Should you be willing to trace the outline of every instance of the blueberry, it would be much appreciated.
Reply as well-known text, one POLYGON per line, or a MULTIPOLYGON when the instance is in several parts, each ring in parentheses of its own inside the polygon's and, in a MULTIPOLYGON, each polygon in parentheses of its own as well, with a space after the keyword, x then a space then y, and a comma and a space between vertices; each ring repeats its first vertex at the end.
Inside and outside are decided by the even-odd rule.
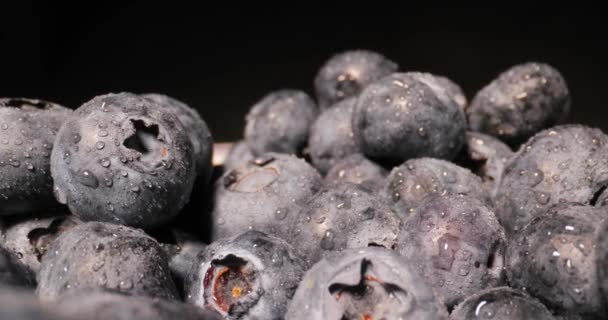
POLYGON ((56 134, 63 122, 72 115, 72 111, 59 105, 47 101, 19 98, 1 98, 0 103, 0 207, 0 215, 21 215, 55 206, 56 202, 53 197, 52 187, 53 183, 50 172, 50 157, 56 134))
POLYGON ((608 185, 608 137, 598 129, 594 129, 579 125, 566 125, 552 128, 538 133, 522 146, 506 165, 497 192, 495 203, 496 214, 508 234, 515 233, 533 218, 559 202, 577 202, 594 205, 598 202, 598 198, 608 185))
POLYGON ((198 254, 207 246, 205 244, 197 240, 194 236, 172 228, 157 231, 153 235, 159 242, 167 255, 169 263, 169 267, 176 283, 176 284, 182 293, 187 279, 198 254))
POLYGON ((195 166, 192 146, 184 128, 172 111, 148 99, 130 93, 99 95, 76 110, 74 118, 64 123, 59 132, 51 158, 51 171, 54 181, 55 196, 62 203, 67 204, 73 214, 86 221, 90 220, 117 223, 149 229, 161 225, 175 216, 188 201, 195 178, 195 166))
POLYGON ((390 60, 378 53, 366 50, 351 50, 335 55, 325 62, 314 79, 314 84, 315 90, 321 109, 326 109, 332 106, 341 100, 356 96, 363 88, 372 82, 385 76, 397 71, 398 65, 394 62, 390 60))
POLYGON ((305 92, 294 90, 279 90, 265 96, 253 106, 246 117, 245 139, 254 155, 259 156, 268 152, 273 152, 293 154, 300 154, 307 143, 311 124, 315 120, 318 111, 315 103, 305 92))
POLYGON ((41 266, 38 276, 38 284, 37 293, 41 300, 48 301, 56 300, 60 295, 71 290, 90 287, 97 288, 113 288, 129 294, 150 296, 167 299, 175 299, 179 297, 170 273, 166 255, 158 243, 142 231, 123 226, 98 222, 88 222, 76 226, 60 235, 52 244, 42 259, 41 266))
POLYGON ((465 94, 461 87, 456 83, 447 77, 436 75, 435 77, 435 81, 438 82, 438 87, 446 91, 446 95, 451 96, 454 101, 464 110, 468 107, 468 102, 465 94))
POLYGON ((595 265, 596 239, 599 233, 601 223, 608 215, 605 208, 596 208, 575 203, 561 203, 551 208, 543 214, 535 217, 519 232, 513 235, 507 251, 507 273, 511 286, 515 288, 524 288, 529 293, 560 313, 565 312, 574 312, 589 317, 605 315, 607 305, 602 302, 595 265))
POLYGON ((233 145, 225 159, 223 165, 225 172, 240 168, 240 167, 245 165, 249 162, 255 158, 250 149, 245 141, 239 141, 233 145))
POLYGON ((34 274, 38 273, 41 259, 53 241, 62 233, 80 223, 79 219, 73 216, 54 216, 52 217, 19 219, 7 224, 0 232, 0 236, 3 240, 0 246, 12 253, 15 256, 19 258, 20 263, 24 265, 28 270, 34 274))
POLYGON ((596 247, 596 264, 598 280, 598 284, 602 293, 604 304, 608 306, 608 219, 605 219, 603 224, 598 233, 598 237, 596 247))
POLYGON ((394 252, 383 248, 372 247, 363 249, 352 249, 326 257, 307 271, 294 296, 285 319, 289 320, 308 319, 423 319, 427 320, 440 319, 447 319, 447 312, 433 291, 413 269, 408 261, 394 252))
POLYGON ((469 196, 480 200, 489 206, 491 202, 490 196, 483 185, 481 179, 468 170, 452 163, 443 160, 431 158, 410 159, 400 166, 394 168, 390 174, 386 179, 381 193, 402 217, 407 217, 413 210, 419 206, 426 197, 432 194, 444 194, 449 193, 469 196))
POLYGON ((176 319, 191 320, 218 320, 222 319, 220 315, 212 310, 200 308, 192 305, 174 301, 170 301, 141 296, 130 296, 123 293, 112 291, 103 291, 96 289, 82 289, 67 293, 59 299, 55 305, 55 308, 60 311, 62 315, 68 319, 113 319, 120 320, 124 319, 133 320, 146 320, 150 319, 163 320, 172 320, 176 319))
POLYGON ((508 160, 513 156, 514 152, 505 144, 499 140, 491 136, 476 132, 466 132, 466 141, 462 156, 458 163, 470 169, 481 177, 487 189, 494 195, 499 184, 500 179, 505 166, 508 160))
POLYGON ((339 160, 349 155, 358 153, 358 148, 355 142, 352 129, 352 117, 355 100, 354 98, 350 98, 341 101, 331 108, 323 111, 312 125, 309 141, 309 150, 312 163, 323 175, 339 160))
POLYGON ((285 236, 285 219, 293 209, 294 204, 314 194, 321 187, 321 178, 315 169, 303 160, 290 155, 273 153, 268 153, 249 162, 244 166, 226 173, 216 182, 214 190, 214 206, 212 211, 213 223, 213 239, 217 239, 237 235, 248 230, 256 230, 281 237, 285 236))
POLYGON ((560 123, 567 117, 570 107, 570 94, 565 81, 558 70, 546 64, 532 62, 514 66, 502 73, 494 80, 476 94, 467 110, 467 114, 471 130, 478 131, 494 136, 514 146, 525 141, 537 132, 560 123))
POLYGON ((208 181, 210 177, 213 168, 211 163, 213 151, 213 139, 209 129, 206 123, 201 117, 197 111, 184 103, 174 98, 165 95, 152 93, 154 94, 144 94, 143 97, 147 98, 164 107, 166 110, 174 113, 184 126, 191 142, 193 147, 194 158, 196 163, 197 173, 204 181, 208 181))
POLYGON ((422 157, 431 157, 449 159, 454 158, 464 143, 466 124, 464 113, 462 109, 432 75, 419 73, 395 73, 371 84, 362 91, 357 100, 353 117, 353 131, 356 142, 363 153, 372 158, 388 164, 398 164, 411 158, 422 157))
POLYGON ((466 320, 479 318, 501 320, 527 320, 532 317, 539 320, 555 320, 553 316, 545 306, 537 300, 529 296, 524 292, 506 287, 500 287, 481 291, 473 295, 468 297, 454 309, 450 316, 450 320, 466 320))
POLYGON ((377 164, 369 160, 360 154, 354 154, 338 161, 330 169, 324 179, 324 184, 327 186, 338 185, 346 182, 356 184, 373 191, 379 190, 384 184, 385 179, 388 174, 386 170, 377 164))
POLYGON ((427 197, 423 202, 405 222, 399 240, 399 252, 408 260, 414 262, 413 266, 436 291, 448 307, 453 307, 467 296, 486 288, 490 288, 501 284, 504 279, 503 269, 506 240, 504 230, 499 224, 493 212, 477 199, 456 195, 436 195, 427 197))
POLYGON ((397 246, 397 239, 401 226, 401 218, 369 190, 353 184, 345 183, 340 185, 324 188, 306 201, 302 202, 300 211, 288 217, 287 223, 290 227, 287 240, 302 252, 307 261, 314 263, 321 259, 324 254, 329 251, 340 251, 350 248, 358 248, 370 246, 380 246, 391 249, 397 246))
POLYGON ((9 252, 2 248, 0 248, 0 288, 3 286, 14 286, 29 287, 33 286, 34 282, 33 275, 27 271, 23 265, 18 262, 18 257, 9 252))
POLYGON ((284 241, 255 231, 250 231, 234 237, 222 239, 214 242, 199 254, 197 262, 191 272, 187 300, 199 306, 210 306, 219 312, 228 319, 283 319, 289 301, 293 295, 307 266, 290 245, 284 241))
POLYGON ((0 286, 0 319, 13 320, 80 320, 76 319, 67 318, 61 314, 52 306, 46 306, 39 303, 32 291, 21 288, 11 287, 4 287, 0 286))

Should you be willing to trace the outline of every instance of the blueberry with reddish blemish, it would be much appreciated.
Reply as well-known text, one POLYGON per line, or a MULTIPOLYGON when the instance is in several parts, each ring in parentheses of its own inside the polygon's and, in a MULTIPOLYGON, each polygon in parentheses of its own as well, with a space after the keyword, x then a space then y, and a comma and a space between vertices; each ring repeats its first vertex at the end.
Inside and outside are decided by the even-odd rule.
POLYGON ((198 255, 197 262, 192 268, 187 286, 187 301, 200 306, 209 306, 219 312, 228 319, 283 319, 288 304, 307 266, 293 247, 284 241, 255 231, 250 231, 236 236, 215 241, 198 255))
POLYGON ((148 229, 162 225, 174 217, 188 202, 196 175, 194 149, 184 127, 175 113, 150 99, 128 93, 100 95, 75 110, 74 117, 63 124, 58 134, 51 158, 51 171, 54 181, 54 189, 57 200, 67 205, 73 214, 86 221, 99 221, 116 223, 148 229))
POLYGON ((53 197, 53 181, 51 177, 50 162, 50 157, 56 135, 62 123, 68 119, 72 114, 71 110, 53 103, 40 100, 21 98, 0 98, 0 216, 17 215, 28 215, 37 210, 48 210, 59 205, 53 197))
POLYGON ((405 222, 399 238, 399 251, 421 275, 436 291, 448 308, 455 306, 467 296, 486 288, 490 288, 502 284, 504 280, 504 258, 506 247, 506 239, 504 231, 492 211, 477 199, 459 195, 433 195, 426 198, 405 222))
POLYGON ((290 320, 309 319, 417 319, 440 320, 448 317, 445 307, 420 275, 415 272, 410 262, 395 252, 384 248, 370 247, 359 249, 352 249, 331 254, 310 268, 300 283, 284 319, 290 320))

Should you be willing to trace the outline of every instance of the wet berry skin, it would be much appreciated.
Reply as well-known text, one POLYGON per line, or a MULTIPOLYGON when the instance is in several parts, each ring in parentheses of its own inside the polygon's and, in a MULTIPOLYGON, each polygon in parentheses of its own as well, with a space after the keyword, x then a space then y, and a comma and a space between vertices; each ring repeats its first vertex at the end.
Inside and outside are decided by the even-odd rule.
POLYGON ((296 214, 295 208, 299 202, 314 194, 321 188, 322 180, 317 171, 302 159, 290 155, 274 153, 269 153, 259 157, 255 158, 243 166, 225 173, 215 184, 213 192, 213 206, 212 210, 213 228, 213 240, 237 235, 249 230, 255 230, 283 238, 290 237, 286 233, 286 217, 296 214))
POLYGON ((596 317, 607 314, 606 305, 602 302, 595 263, 597 247, 595 243, 600 231, 600 225, 608 216, 607 208, 596 208, 576 203, 561 203, 551 208, 545 213, 536 217, 511 239, 507 252, 506 270, 511 286, 519 289, 523 288, 558 313, 576 313, 588 317, 596 317))
POLYGON ((142 231, 119 225, 97 222, 88 222, 76 226, 60 235, 53 243, 43 257, 37 279, 38 280, 37 295, 43 301, 54 301, 67 292, 83 288, 109 288, 133 295, 140 295, 172 300, 178 299, 179 295, 171 276, 166 254, 156 241, 142 231))
POLYGON ((515 234, 532 219, 560 202, 576 202, 595 206, 608 185, 608 136, 598 129, 591 128, 581 125, 563 125, 539 132, 523 145, 506 165, 495 198, 495 208, 497 216, 508 234, 515 234))
POLYGON ((454 309, 450 315, 451 320, 487 319, 504 320, 526 320, 533 316, 535 320, 556 320, 548 309, 540 302, 522 291, 512 289, 508 287, 498 287, 481 291, 473 295, 468 297, 454 309))
POLYGON ((397 165, 411 158, 424 157, 440 158, 449 160, 454 158, 464 144, 466 124, 464 113, 462 109, 431 74, 411 73, 396 73, 374 82, 364 89, 357 99, 353 119, 353 132, 358 146, 365 155, 383 163, 397 165))
POLYGON ((312 125, 309 140, 308 150, 313 164, 321 174, 325 174, 334 165, 341 159, 353 154, 360 152, 354 139, 351 122, 355 101, 354 97, 339 102, 333 107, 322 112, 312 125))
POLYGON ((483 186, 481 179, 468 170, 450 162, 432 158, 419 158, 409 160, 399 166, 394 168, 385 180, 381 193, 388 203, 404 218, 408 217, 422 202, 427 196, 435 194, 453 194, 464 195, 478 199, 486 204, 491 205, 490 193, 483 186))
POLYGON ((379 190, 384 185, 386 176, 389 174, 385 169, 367 158, 361 154, 357 153, 340 160, 335 163, 327 173, 324 179, 325 186, 339 185, 343 183, 350 183, 360 185, 365 188, 374 191, 379 190))
POLYGON ((50 169, 50 157, 56 135, 62 123, 72 115, 71 110, 57 104, 41 100, 21 98, 0 98, 0 216, 17 215, 28 215, 37 210, 47 210, 58 205, 53 196, 53 182, 50 169))
POLYGON ((352 50, 337 54, 328 59, 318 72, 314 80, 314 86, 319 105, 322 110, 330 108, 340 101, 356 96, 368 85, 374 81, 397 71, 398 65, 380 54, 369 50, 352 50))
POLYGON ((174 217, 188 202, 196 174, 193 148, 185 129, 174 113, 149 99, 129 93, 99 95, 77 109, 73 118, 63 124, 57 136, 51 159, 51 171, 54 181, 54 189, 57 200, 67 205, 73 214, 86 221, 99 221, 116 223, 148 229, 162 225, 174 217))
POLYGON ((227 319, 283 319, 289 302, 301 278, 308 266, 296 250, 283 240, 255 231, 249 231, 236 236, 215 241, 199 254, 191 271, 187 288, 187 301, 201 307, 208 306, 214 309, 227 319))
POLYGON ((206 123, 201 117, 197 111, 183 102, 171 97, 165 95, 154 93, 149 93, 142 96, 155 102, 172 112, 177 116, 179 120, 184 126, 192 144, 193 148, 194 158, 196 163, 197 173, 204 181, 208 182, 211 177, 211 173, 213 168, 211 163, 213 151, 213 139, 209 129, 206 123))
POLYGON ((329 252, 355 248, 363 248, 369 246, 380 246, 390 249, 395 248, 402 222, 400 216, 387 205, 372 191, 358 185, 345 183, 324 188, 308 199, 302 202, 300 210, 286 219, 289 230, 285 239, 302 252, 306 260, 312 264, 316 262, 329 252))
POLYGON ((427 197, 405 222, 399 238, 399 253, 412 262, 412 266, 436 291, 444 303, 449 307, 453 307, 466 297, 483 289, 501 285, 504 281, 504 258, 506 247, 506 239, 504 231, 492 211, 477 199, 456 195, 436 195, 427 197))
POLYGON ((599 230, 597 238, 596 259, 596 264, 598 280, 598 284, 603 298, 604 304, 608 305, 608 219, 605 219, 600 231, 599 230))
POLYGON ((317 105, 306 93, 296 90, 286 89, 269 93, 254 105, 246 116, 245 139, 252 153, 257 156, 270 152, 293 154, 299 155, 307 144, 310 128, 318 113, 317 105))
POLYGON ((514 66, 500 74, 497 78, 478 92, 467 109, 467 113, 470 129, 494 136, 514 146, 524 142, 536 133, 544 129, 557 125, 565 119, 570 109, 570 94, 566 83, 559 71, 549 65, 542 63, 531 62, 514 66))
POLYGON ((6 286, 25 287, 31 287, 35 285, 34 277, 32 275, 19 261, 19 257, 9 252, 2 248, 0 248, 0 287, 6 286))
POLYGON ((431 320, 448 318, 446 310, 433 291, 415 271, 407 260, 393 251, 376 247, 352 249, 332 254, 320 261, 307 271, 298 288, 286 314, 285 320, 314 319, 425 319, 431 320))

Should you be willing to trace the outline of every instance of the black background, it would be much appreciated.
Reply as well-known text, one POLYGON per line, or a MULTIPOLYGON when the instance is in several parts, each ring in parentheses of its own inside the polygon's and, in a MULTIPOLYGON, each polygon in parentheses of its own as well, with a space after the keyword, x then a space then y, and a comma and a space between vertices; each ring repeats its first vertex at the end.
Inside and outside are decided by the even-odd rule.
POLYGON ((560 70, 569 84, 573 98, 571 121, 608 129, 604 98, 608 90, 605 36, 601 19, 590 14, 593 10, 575 10, 570 7, 505 3, 493 9, 479 7, 441 10, 439 2, 433 7, 382 8, 382 3, 367 4, 380 12, 346 12, 341 8, 320 8, 308 14, 296 8, 258 12, 250 11, 235 2, 230 10, 209 9, 172 2, 154 5, 144 1, 71 5, 22 3, 3 8, 0 18, 0 96, 21 96, 43 98, 75 108, 95 95, 120 91, 165 93, 184 101, 198 109, 210 126, 216 141, 229 141, 241 138, 245 114, 250 106, 269 91, 282 88, 300 88, 312 94, 312 80, 319 66, 333 54, 348 49, 364 48, 380 52, 397 62, 404 71, 427 71, 448 76, 460 84, 470 98, 482 86, 511 65, 533 60, 550 63, 560 70))

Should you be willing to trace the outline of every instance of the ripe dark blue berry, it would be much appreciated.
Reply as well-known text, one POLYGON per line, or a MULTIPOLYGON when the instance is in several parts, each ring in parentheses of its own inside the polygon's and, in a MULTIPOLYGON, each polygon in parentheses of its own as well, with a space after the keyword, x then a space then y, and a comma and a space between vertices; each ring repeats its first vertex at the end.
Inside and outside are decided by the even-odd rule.
POLYGON ((199 254, 197 261, 192 270, 189 283, 187 301, 200 306, 209 306, 219 312, 227 319, 283 319, 289 301, 293 295, 298 284, 307 267, 296 251, 284 241, 253 230, 237 236, 216 241, 199 254))
POLYGON ((129 93, 101 95, 81 106, 75 113, 75 117, 64 123, 57 137, 51 160, 51 169, 56 197, 62 203, 67 204, 73 214, 86 221, 90 220, 117 223, 144 228, 152 228, 163 224, 175 216, 189 200, 195 177, 195 166, 192 145, 184 127, 173 112, 149 99, 129 93))
POLYGON ((225 173, 215 184, 212 215, 213 219, 213 239, 217 239, 236 235, 249 230, 255 230, 260 231, 283 238, 285 234, 285 217, 295 214, 294 205, 298 202, 314 194, 322 186, 321 178, 316 170, 303 160, 290 155, 273 153, 268 153, 249 162, 244 166, 225 173))
POLYGON ((464 195, 475 198, 484 202, 487 206, 491 203, 489 194, 483 185, 481 179, 468 170, 452 163, 443 160, 431 158, 410 159, 400 166, 394 168, 390 174, 386 179, 382 194, 401 216, 405 218, 418 207, 427 196, 434 194, 453 194, 464 195))
POLYGON ((607 311, 601 297, 595 258, 596 240, 601 230, 600 225, 608 216, 607 208, 596 208, 575 203, 561 203, 551 208, 545 213, 534 218, 519 232, 513 235, 507 251, 507 273, 511 287, 522 288, 559 313, 575 312, 589 318, 605 316, 607 311))
POLYGON ((360 154, 354 154, 336 162, 327 173, 324 179, 324 184, 327 186, 338 185, 346 182, 356 184, 373 191, 379 190, 384 184, 385 179, 388 173, 384 168, 366 158, 360 154))
POLYGON ((462 109, 436 79, 433 75, 420 73, 395 73, 371 84, 362 91, 357 100, 353 117, 353 132, 358 145, 364 154, 372 158, 391 164, 399 164, 411 158, 422 157, 431 157, 449 159, 454 158, 464 143, 466 124, 464 113, 462 109))
POLYGON ((252 107, 246 118, 245 139, 254 155, 259 156, 268 152, 273 152, 293 154, 300 154, 307 144, 310 128, 318 113, 317 107, 314 101, 304 92, 295 90, 280 90, 269 94, 264 97, 252 107))
POLYGON ((487 190, 494 195, 499 184, 502 173, 507 162, 514 154, 510 147, 499 140, 491 136, 476 132, 466 132, 466 141, 463 154, 458 163, 470 169, 482 178, 487 190))
POLYGON ((350 98, 339 102, 331 108, 323 111, 312 125, 310 135, 308 148, 312 162, 319 171, 324 174, 338 161, 343 158, 352 154, 358 153, 358 148, 355 142, 352 129, 352 117, 354 109, 355 99, 350 98))
POLYGON ((605 219, 603 224, 598 233, 596 248, 596 266, 597 270, 598 282, 603 299, 603 303, 608 306, 608 219, 605 219))
POLYGON ((52 244, 42 259, 41 267, 38 276, 38 282, 37 293, 42 301, 55 301, 59 296, 67 292, 81 288, 109 288, 118 290, 129 294, 149 296, 167 299, 178 299, 179 295, 172 279, 166 255, 158 243, 142 231, 123 226, 98 222, 91 222, 78 225, 60 235, 52 244))
POLYGON ((436 196, 427 197, 423 202, 405 222, 399 240, 399 251, 434 289, 448 307, 453 307, 466 297, 481 290, 502 284, 504 277, 504 257, 506 242, 505 234, 493 212, 477 199, 456 195, 436 196))
POLYGON ((31 273, 27 271, 23 265, 18 262, 18 257, 0 247, 0 287, 7 286, 18 286, 29 287, 34 284, 33 278, 31 273))
POLYGON ((1 98, 0 104, 0 215, 16 215, 29 214, 37 210, 46 210, 57 204, 53 197, 53 183, 50 170, 50 157, 56 135, 63 121, 67 120, 71 115, 72 111, 54 103, 38 100, 19 98, 1 98))
POLYGON ((527 320, 532 317, 539 320, 556 320, 549 311, 542 303, 523 292, 506 287, 499 287, 481 291, 473 295, 468 297, 454 309, 450 316, 451 320, 489 319, 502 320, 527 320))
POLYGON ((322 260, 309 269, 301 282, 289 307, 285 320, 314 319, 443 319, 447 319, 447 311, 433 291, 413 269, 408 261, 393 251, 375 247, 360 249, 353 249, 334 254, 322 260))
POLYGON ((195 162, 196 162, 197 174, 205 181, 209 180, 213 168, 211 163, 213 151, 213 138, 206 123, 201 117, 197 111, 184 103, 174 98, 160 94, 144 94, 143 97, 150 99, 175 114, 184 126, 192 144, 195 162))
POLYGON ((565 80, 557 70, 547 64, 531 62, 514 66, 502 73, 494 80, 478 92, 467 109, 467 114, 471 130, 478 131, 494 136, 512 145, 517 145, 525 141, 537 132, 558 124, 566 118, 570 109, 570 95, 565 80))
POLYGON ((564 202, 577 202, 586 204, 595 205, 608 184, 608 136, 601 131, 580 125, 564 125, 545 130, 537 134, 524 144, 506 165, 497 192, 495 203, 496 214, 508 234, 515 233, 533 218, 557 203, 564 202))
POLYGON ((401 219, 389 206, 384 204, 382 200, 374 195, 371 191, 354 184, 345 183, 340 185, 328 187, 320 191, 309 199, 301 203, 301 210, 290 216, 287 223, 290 227, 287 240, 302 252, 307 261, 314 263, 321 259, 326 252, 371 246, 380 246, 391 249, 397 246, 397 239, 401 226, 401 219))
POLYGON ((315 92, 321 109, 326 109, 331 107, 339 101, 358 95, 361 90, 374 81, 397 71, 398 65, 394 62, 390 60, 378 53, 366 50, 355 50, 344 52, 333 56, 322 66, 314 80, 315 92))
POLYGON ((33 275, 39 272, 41 259, 53 241, 62 233, 68 230, 79 223, 79 219, 73 216, 53 216, 55 217, 21 219, 8 223, 2 228, 0 228, 0 236, 2 240, 0 246, 12 253, 15 256, 19 258, 19 262, 25 266, 33 275))
POLYGON ((233 145, 226 157, 223 164, 224 172, 227 172, 245 165, 250 161, 255 158, 252 153, 250 149, 245 141, 239 141, 233 145))

